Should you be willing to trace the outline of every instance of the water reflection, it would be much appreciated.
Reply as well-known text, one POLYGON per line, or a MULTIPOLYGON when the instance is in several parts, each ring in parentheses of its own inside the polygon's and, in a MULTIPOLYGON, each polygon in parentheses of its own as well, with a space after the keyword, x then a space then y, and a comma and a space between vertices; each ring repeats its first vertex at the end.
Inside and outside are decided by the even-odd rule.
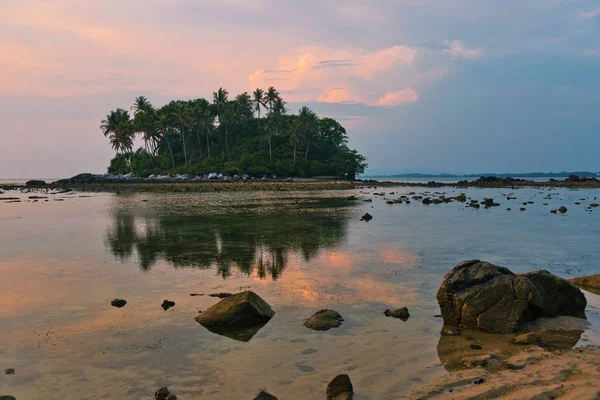
POLYGON ((291 208, 283 206, 279 210, 271 204, 268 211, 256 206, 245 209, 227 207, 207 212, 201 208, 193 208, 186 213, 173 214, 159 208, 150 213, 141 213, 133 207, 116 207, 111 214, 112 222, 106 233, 106 246, 115 257, 123 261, 128 261, 136 255, 142 270, 150 270, 157 262, 164 260, 176 267, 191 267, 204 269, 215 268, 223 278, 231 276, 233 267, 248 275, 255 273, 257 277, 277 279, 285 268, 289 257, 298 254, 307 262, 319 255, 320 249, 338 248, 346 238, 349 210, 345 203, 333 202, 329 199, 311 203, 305 206, 291 208))

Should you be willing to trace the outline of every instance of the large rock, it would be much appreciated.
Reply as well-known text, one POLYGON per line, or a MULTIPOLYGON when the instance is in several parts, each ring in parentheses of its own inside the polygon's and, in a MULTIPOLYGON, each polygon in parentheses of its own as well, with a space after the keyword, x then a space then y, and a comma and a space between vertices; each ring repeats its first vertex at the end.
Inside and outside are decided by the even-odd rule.
POLYGON ((353 388, 352 384, 348 375, 344 374, 337 376, 328 384, 326 394, 326 400, 353 400, 353 388))
POLYGON ((265 391, 261 391, 258 396, 253 399, 255 400, 278 400, 278 398, 265 391))
POLYGON ((532 281, 542 296, 543 300, 542 317, 553 318, 560 316, 571 316, 586 319, 585 310, 587 303, 585 296, 578 288, 570 283, 566 280, 552 274, 545 270, 538 270, 517 275, 521 277, 525 277, 532 281))
POLYGON ((274 316, 275 312, 271 308, 262 298, 253 292, 249 291, 245 291, 225 298, 198 315, 195 319, 206 328, 213 332, 229 337, 236 340, 247 341, 274 316))
POLYGON ((543 316, 554 317, 561 315, 584 317, 585 299, 579 290, 564 280, 553 275, 546 271, 536 271, 526 274, 516 275, 506 268, 497 266, 484 261, 470 260, 459 264, 447 274, 437 294, 437 298, 445 323, 492 333, 511 333, 520 329, 524 323, 543 316))

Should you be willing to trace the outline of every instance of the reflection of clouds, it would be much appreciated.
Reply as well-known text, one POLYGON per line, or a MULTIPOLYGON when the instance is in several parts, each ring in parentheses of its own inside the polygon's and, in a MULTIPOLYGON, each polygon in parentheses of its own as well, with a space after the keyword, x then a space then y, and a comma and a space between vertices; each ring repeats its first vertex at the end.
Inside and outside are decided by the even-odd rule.
POLYGON ((410 268, 414 268, 417 263, 419 258, 417 254, 402 249, 397 247, 392 248, 387 247, 380 250, 380 256, 383 261, 387 263, 394 264, 403 264, 410 268))

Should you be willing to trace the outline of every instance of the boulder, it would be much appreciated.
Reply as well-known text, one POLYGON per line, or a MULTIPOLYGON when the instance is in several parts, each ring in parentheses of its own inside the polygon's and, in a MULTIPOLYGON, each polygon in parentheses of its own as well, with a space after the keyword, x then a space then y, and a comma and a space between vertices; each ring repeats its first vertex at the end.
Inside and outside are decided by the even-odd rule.
POLYGON ((585 310, 587 302, 585 297, 581 290, 564 279, 552 274, 545 270, 538 270, 530 272, 518 274, 518 276, 527 278, 532 281, 544 299, 541 317, 552 318, 560 316, 571 316, 586 319, 585 310))
POLYGON ((459 264, 446 274, 437 294, 437 298, 445 324, 480 330, 489 333, 511 333, 520 329, 525 323, 540 317, 554 317, 564 315, 584 318, 585 298, 579 290, 564 280, 545 271, 535 271, 525 274, 516 275, 506 268, 497 266, 484 261, 470 260, 459 264))
POLYGON ((560 212, 562 214, 566 213, 568 210, 565 206, 561 206, 558 208, 558 212, 560 212))
POLYGON ((245 341, 249 341, 254 335, 261 328, 273 317, 275 313, 268 304, 259 296, 251 291, 246 291, 225 298, 207 309, 196 317, 196 321, 212 332, 226 336, 236 340, 245 341))
POLYGON ((596 274, 594 275, 573 278, 568 281, 571 282, 571 283, 578 286, 596 289, 600 289, 600 274, 596 274))
POLYGON ((368 213, 365 213, 361 219, 361 221, 363 221, 367 222, 373 219, 373 216, 368 213))
POLYGON ((337 376, 328 384, 326 392, 326 400, 352 400, 354 392, 353 391, 353 387, 349 377, 347 374, 337 376))
POLYGON ((323 309, 314 314, 304 322, 304 326, 310 329, 320 331, 326 331, 330 329, 339 327, 344 320, 340 314, 333 310, 323 309))
POLYGON ((278 400, 278 398, 265 391, 261 391, 258 395, 258 396, 253 399, 254 400, 278 400))
POLYGON ((15 400, 17 399, 13 396, 9 395, 0 395, 0 400, 15 400))
POLYGON ((384 315, 388 317, 398 318, 404 321, 407 321, 410 316, 409 312, 407 308, 408 307, 402 307, 402 308, 394 310, 387 309, 384 311, 384 315))

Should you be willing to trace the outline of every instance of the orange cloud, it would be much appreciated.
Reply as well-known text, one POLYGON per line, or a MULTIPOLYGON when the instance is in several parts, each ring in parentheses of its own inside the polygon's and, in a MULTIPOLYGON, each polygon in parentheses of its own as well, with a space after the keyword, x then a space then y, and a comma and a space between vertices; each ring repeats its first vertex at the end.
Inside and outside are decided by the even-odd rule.
POLYGON ((395 106, 403 104, 408 103, 416 102, 419 97, 417 93, 411 88, 406 89, 389 93, 386 94, 377 101, 376 105, 381 106, 395 106))
POLYGON ((352 95, 347 88, 335 88, 324 91, 318 98, 317 101, 322 102, 326 102, 330 103, 334 102, 337 103, 350 102, 354 102, 358 101, 358 97, 352 95))

